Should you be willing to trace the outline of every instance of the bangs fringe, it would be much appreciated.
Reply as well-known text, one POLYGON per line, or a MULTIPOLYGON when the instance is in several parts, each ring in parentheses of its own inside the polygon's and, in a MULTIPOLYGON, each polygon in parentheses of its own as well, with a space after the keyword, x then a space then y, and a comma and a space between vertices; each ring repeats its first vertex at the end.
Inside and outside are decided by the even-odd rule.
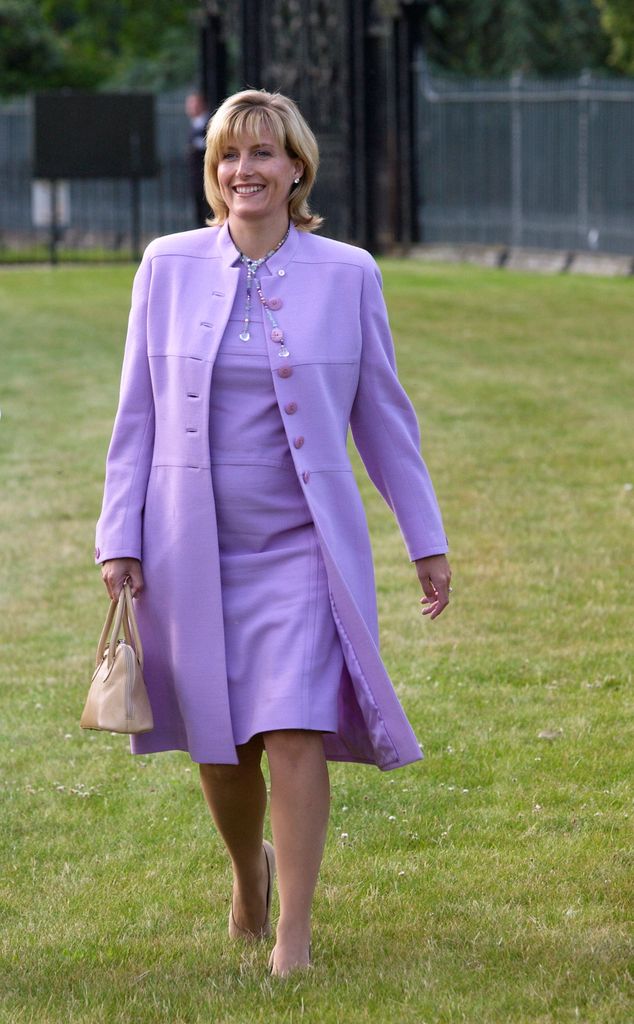
POLYGON ((239 110, 228 117, 223 126, 223 130, 214 141, 214 146, 216 161, 219 157, 219 151, 231 143, 245 136, 251 136, 259 140, 266 131, 270 132, 279 146, 285 149, 285 130, 281 119, 262 107, 251 107, 239 110))

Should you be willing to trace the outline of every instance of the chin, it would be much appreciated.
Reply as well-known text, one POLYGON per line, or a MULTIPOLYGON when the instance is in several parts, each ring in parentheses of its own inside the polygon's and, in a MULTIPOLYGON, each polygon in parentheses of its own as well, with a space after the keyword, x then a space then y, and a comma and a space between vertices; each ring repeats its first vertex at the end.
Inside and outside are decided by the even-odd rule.
POLYGON ((257 220, 270 216, 270 211, 265 210, 247 209, 248 210, 230 211, 235 217, 246 221, 257 220))

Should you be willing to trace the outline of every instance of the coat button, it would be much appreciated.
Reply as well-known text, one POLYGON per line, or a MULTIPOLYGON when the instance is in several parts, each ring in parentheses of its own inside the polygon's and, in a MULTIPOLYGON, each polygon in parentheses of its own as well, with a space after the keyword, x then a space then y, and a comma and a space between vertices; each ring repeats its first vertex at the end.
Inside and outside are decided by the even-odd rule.
POLYGON ((299 436, 294 439, 293 445, 294 444, 295 449, 300 449, 304 444, 304 440, 305 440, 303 436, 299 436))
POLYGON ((95 558, 97 561, 100 557, 100 550, 97 546, 94 551, 95 558))
POLYGON ((280 378, 288 378, 292 376, 293 371, 291 366, 285 366, 278 369, 277 373, 280 378))
POLYGON ((308 483, 310 476, 310 475, 309 471, 304 471, 302 474, 302 478, 304 482, 304 483, 308 483))
POLYGON ((268 300, 268 305, 270 309, 275 310, 279 310, 283 305, 282 299, 275 297, 268 300))
POLYGON ((283 277, 284 277, 286 273, 284 269, 279 269, 278 272, 278 276, 283 277))
POLYGON ((298 407, 296 402, 289 402, 284 406, 284 410, 287 414, 291 415, 296 412, 298 407))

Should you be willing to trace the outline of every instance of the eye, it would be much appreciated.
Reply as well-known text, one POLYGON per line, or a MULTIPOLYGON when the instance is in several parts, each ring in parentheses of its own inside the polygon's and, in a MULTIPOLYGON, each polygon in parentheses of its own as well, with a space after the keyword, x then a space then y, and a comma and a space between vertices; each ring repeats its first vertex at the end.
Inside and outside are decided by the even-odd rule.
POLYGON ((272 155, 270 150, 266 149, 260 149, 256 151, 256 156, 268 157, 272 155))
POLYGON ((228 160, 233 159, 238 155, 234 152, 227 152, 229 153, 224 153, 222 156, 222 160, 228 160))

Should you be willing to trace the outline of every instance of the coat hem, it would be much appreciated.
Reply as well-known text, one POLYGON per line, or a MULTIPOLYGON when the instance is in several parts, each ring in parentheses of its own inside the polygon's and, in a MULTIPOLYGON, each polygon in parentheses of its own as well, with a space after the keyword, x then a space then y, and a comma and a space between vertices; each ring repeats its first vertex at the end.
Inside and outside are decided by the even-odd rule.
MULTIPOLYGON (((332 762, 366 764, 384 771, 389 771, 415 763, 424 758, 422 750, 418 757, 414 756, 380 764, 368 758, 352 755, 326 753, 326 760, 332 762)), ((202 764, 212 763, 217 764, 239 764, 237 757, 234 761, 211 761, 207 759, 200 760, 192 754, 186 746, 174 744, 156 746, 156 749, 150 751, 130 750, 132 756, 149 756, 166 752, 178 751, 188 754, 193 763, 202 764)), ((329 731, 328 735, 333 735, 329 731)), ((316 730, 323 732, 325 730, 316 730)))

